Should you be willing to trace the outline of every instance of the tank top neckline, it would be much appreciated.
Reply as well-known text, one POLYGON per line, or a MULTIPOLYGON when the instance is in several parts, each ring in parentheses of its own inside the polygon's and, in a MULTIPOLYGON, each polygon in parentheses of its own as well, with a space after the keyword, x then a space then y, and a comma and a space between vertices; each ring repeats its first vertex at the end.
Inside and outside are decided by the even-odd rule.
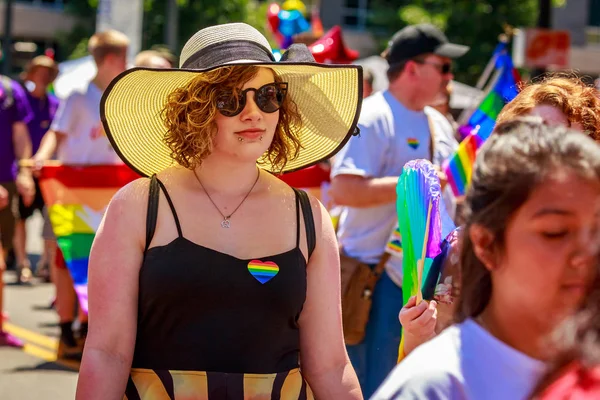
POLYGON ((154 246, 149 248, 145 253, 149 253, 154 250, 158 250, 167 248, 172 245, 179 241, 183 241, 199 249, 212 252, 217 254, 221 256, 228 257, 237 261, 244 262, 248 262, 257 259, 266 259, 284 256, 298 252, 298 254, 306 265, 306 260, 303 254, 298 245, 291 249, 283 252, 271 255, 256 256, 251 258, 243 259, 221 251, 199 244, 188 239, 184 236, 178 236, 169 242, 163 245, 154 246))
POLYGON ((300 249, 300 211, 301 205, 299 192, 295 190, 296 216, 296 245, 293 249, 273 255, 256 257, 249 259, 241 259, 234 256, 192 241, 186 238, 183 233, 177 212, 170 196, 165 186, 160 180, 156 178, 158 185, 164 194, 172 213, 176 227, 178 236, 166 244, 149 248, 150 241, 147 239, 146 248, 144 252, 144 258, 152 249, 166 248, 177 243, 178 241, 182 240, 198 249, 209 251, 221 256, 225 256, 236 261, 243 262, 247 262, 258 259, 263 259, 283 256, 298 251, 301 258, 305 266, 309 263, 300 249))

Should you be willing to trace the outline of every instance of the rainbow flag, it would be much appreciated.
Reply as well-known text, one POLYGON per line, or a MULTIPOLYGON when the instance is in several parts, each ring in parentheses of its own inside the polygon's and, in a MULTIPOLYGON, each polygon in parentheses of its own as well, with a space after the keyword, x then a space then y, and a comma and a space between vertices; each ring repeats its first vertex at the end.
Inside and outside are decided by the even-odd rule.
POLYGON ((518 94, 517 85, 520 80, 519 74, 514 67, 505 43, 501 43, 495 50, 496 68, 499 72, 498 80, 484 98, 480 105, 471 116, 467 124, 459 128, 459 131, 464 138, 455 154, 445 161, 443 168, 448 178, 448 182, 455 196, 463 196, 471 179, 472 168, 477 151, 493 131, 497 117, 504 105, 513 99, 518 94))
POLYGON ((44 166, 41 171, 40 186, 47 207, 53 230, 57 238, 58 246, 62 252, 68 269, 72 277, 77 295, 83 310, 87 313, 88 307, 87 285, 88 271, 88 260, 92 243, 109 201, 119 189, 139 176, 128 167, 124 165, 112 165, 108 166, 44 166))

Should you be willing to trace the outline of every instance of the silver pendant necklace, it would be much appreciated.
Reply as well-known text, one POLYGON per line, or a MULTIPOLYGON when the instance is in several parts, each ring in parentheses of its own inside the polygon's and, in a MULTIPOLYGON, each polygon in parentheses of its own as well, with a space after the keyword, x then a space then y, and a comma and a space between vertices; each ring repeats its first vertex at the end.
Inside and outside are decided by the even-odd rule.
POLYGON ((231 227, 230 219, 232 216, 241 206, 253 190, 257 183, 259 179, 260 175, 260 168, 257 167, 257 176, 255 182, 237 207, 228 216, 224 215, 216 204, 213 200, 208 192, 203 185, 198 176, 196 170, 193 170, 194 175, 202 188, 213 205, 221 215, 224 218, 221 222, 221 227, 227 229, 231 227))

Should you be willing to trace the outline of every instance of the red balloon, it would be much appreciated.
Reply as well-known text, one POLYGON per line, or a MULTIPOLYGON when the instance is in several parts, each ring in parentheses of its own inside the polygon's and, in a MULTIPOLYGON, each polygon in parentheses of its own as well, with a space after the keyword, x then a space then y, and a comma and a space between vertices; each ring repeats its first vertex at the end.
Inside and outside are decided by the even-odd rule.
POLYGON ((273 33, 277 33, 279 28, 280 20, 278 15, 280 11, 280 6, 276 3, 271 3, 268 8, 267 11, 267 20, 269 27, 273 33))
POLYGON ((358 51, 346 47, 343 41, 342 32, 340 26, 334 26, 318 40, 309 46, 308 46, 316 61, 320 63, 345 64, 350 63, 359 57, 358 51))

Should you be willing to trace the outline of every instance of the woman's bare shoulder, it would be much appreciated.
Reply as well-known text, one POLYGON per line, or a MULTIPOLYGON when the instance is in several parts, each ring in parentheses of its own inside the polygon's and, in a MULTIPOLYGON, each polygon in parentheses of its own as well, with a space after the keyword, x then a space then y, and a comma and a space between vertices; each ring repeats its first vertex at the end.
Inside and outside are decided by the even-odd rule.
POLYGON ((113 197, 111 201, 111 205, 128 206, 133 206, 131 207, 139 206, 143 202, 147 202, 150 183, 150 179, 146 178, 138 178, 119 189, 113 197))
POLYGON ((134 231, 140 226, 145 225, 150 183, 150 179, 146 178, 139 178, 129 183, 118 190, 112 198, 107 208, 105 218, 105 228, 110 228, 119 230, 126 229, 130 231, 134 231))
MULTIPOLYGON (((143 178, 139 178, 122 187, 115 195, 111 201, 127 207, 138 207, 147 205, 148 198, 151 179, 148 176, 143 178)), ((157 174, 157 178, 162 182, 167 185, 177 179, 181 173, 180 168, 167 168, 157 174)))

